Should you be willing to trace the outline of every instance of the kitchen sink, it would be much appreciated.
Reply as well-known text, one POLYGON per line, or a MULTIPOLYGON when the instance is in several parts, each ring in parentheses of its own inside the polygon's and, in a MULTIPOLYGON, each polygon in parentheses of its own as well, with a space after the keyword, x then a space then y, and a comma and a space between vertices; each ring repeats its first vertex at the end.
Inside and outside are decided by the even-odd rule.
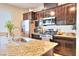
POLYGON ((14 41, 18 43, 19 42, 23 42, 21 43, 25 42, 23 43, 28 42, 29 42, 33 40, 33 39, 26 37, 17 37, 19 38, 15 38, 14 41))
POLYGON ((30 38, 23 37, 23 39, 27 42, 29 42, 33 40, 34 39, 30 38))

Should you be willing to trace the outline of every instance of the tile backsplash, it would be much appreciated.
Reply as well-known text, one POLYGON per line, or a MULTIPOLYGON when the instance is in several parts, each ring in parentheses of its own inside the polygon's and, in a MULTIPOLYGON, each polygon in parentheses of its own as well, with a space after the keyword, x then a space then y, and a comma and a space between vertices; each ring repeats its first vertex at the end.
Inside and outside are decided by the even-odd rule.
POLYGON ((51 26, 44 26, 44 28, 45 30, 50 29, 58 30, 58 31, 71 32, 76 32, 76 30, 73 30, 73 25, 55 25, 51 26))

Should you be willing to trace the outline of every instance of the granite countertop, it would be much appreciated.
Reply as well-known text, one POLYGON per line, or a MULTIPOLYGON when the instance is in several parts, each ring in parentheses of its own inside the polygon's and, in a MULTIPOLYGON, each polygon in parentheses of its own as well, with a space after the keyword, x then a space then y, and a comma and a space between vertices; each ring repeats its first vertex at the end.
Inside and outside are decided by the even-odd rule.
POLYGON ((40 35, 40 33, 39 33, 33 33, 31 34, 40 35))
POLYGON ((72 38, 76 39, 76 36, 64 35, 53 35, 56 37, 61 37, 68 38, 72 38))
POLYGON ((57 44, 57 43, 45 41, 39 40, 34 40, 36 39, 33 40, 30 42, 25 43, 15 44, 15 42, 10 42, 7 44, 6 44, 5 48, 1 50, 0 48, 0 55, 11 56, 40 56, 44 54, 48 51, 54 48, 57 44))

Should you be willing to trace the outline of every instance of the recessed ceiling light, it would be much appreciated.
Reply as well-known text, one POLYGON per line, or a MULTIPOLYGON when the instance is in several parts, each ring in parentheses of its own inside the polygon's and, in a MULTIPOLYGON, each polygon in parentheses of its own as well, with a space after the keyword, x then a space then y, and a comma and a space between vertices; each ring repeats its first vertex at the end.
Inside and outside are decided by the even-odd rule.
POLYGON ((55 14, 54 10, 53 12, 52 10, 50 13, 51 16, 54 16, 55 14))
POLYGON ((71 7, 70 10, 70 11, 74 11, 75 9, 75 7, 71 7))

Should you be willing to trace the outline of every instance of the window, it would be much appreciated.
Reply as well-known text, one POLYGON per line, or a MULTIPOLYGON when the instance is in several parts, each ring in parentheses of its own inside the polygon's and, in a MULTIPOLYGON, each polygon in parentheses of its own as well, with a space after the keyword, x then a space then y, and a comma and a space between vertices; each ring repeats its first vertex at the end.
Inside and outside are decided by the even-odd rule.
POLYGON ((6 29, 5 25, 8 20, 11 20, 11 13, 8 11, 0 11, 0 32, 7 32, 7 27, 6 29))

